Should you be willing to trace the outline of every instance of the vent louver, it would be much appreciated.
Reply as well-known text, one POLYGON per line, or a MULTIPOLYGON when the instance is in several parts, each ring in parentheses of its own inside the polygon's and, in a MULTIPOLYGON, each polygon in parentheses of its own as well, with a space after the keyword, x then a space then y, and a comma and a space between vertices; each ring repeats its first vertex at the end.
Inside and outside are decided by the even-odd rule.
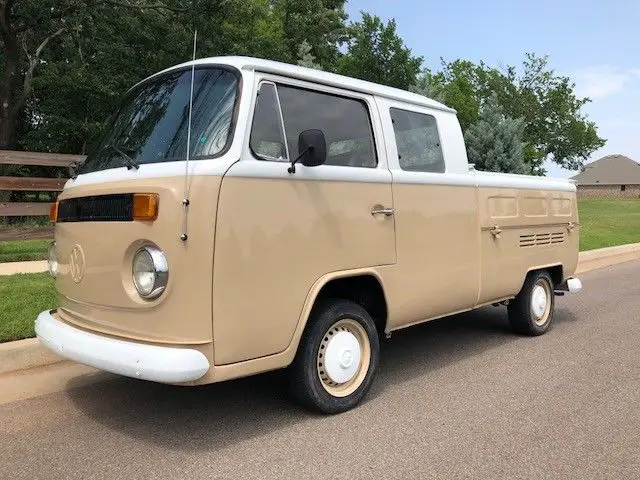
POLYGON ((562 231, 560 232, 554 232, 533 234, 521 235, 519 243, 520 247, 528 247, 548 245, 563 243, 565 239, 565 235, 562 231))

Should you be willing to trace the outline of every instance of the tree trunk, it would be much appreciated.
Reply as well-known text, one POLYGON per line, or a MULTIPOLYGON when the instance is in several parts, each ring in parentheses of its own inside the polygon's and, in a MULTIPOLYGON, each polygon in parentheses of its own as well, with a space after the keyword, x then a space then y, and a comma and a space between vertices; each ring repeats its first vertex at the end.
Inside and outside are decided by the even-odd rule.
POLYGON ((11 116, 5 117, 5 116, 3 111, 0 117, 0 150, 8 150, 12 149, 14 142, 15 123, 15 119, 12 119, 11 116))
POLYGON ((18 42, 17 37, 10 24, 10 11, 12 0, 4 0, 0 5, 0 36, 4 44, 5 70, 2 76, 2 85, 0 85, 0 149, 8 149, 13 146, 14 140, 16 117, 13 113, 14 107, 12 100, 15 86, 15 82, 18 65, 18 42))
POLYGON ((20 64, 18 36, 12 27, 10 19, 10 11, 13 0, 0 0, 0 38, 4 44, 5 70, 2 76, 2 85, 0 85, 0 149, 9 149, 14 145, 17 122, 24 108, 28 97, 32 92, 32 84, 35 71, 40 61, 40 57, 43 50, 51 40, 65 32, 65 27, 60 28, 42 41, 33 54, 29 54, 24 46, 28 62, 20 88, 17 88, 18 72, 20 64))

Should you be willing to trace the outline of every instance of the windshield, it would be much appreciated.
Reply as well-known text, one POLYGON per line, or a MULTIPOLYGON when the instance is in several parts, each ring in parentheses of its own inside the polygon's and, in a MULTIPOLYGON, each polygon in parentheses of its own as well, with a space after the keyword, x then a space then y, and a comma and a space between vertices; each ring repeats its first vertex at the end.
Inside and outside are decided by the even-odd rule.
MULTIPOLYGON (((101 138, 80 168, 78 173, 84 173, 128 165, 123 160, 123 153, 137 164, 145 164, 186 159, 191 69, 187 68, 163 74, 137 86, 127 94, 119 110, 104 132, 101 138)), ((216 67, 199 67, 195 69, 194 81, 190 152, 190 159, 211 158, 224 152, 229 140, 237 94, 238 80, 232 71, 216 67)))

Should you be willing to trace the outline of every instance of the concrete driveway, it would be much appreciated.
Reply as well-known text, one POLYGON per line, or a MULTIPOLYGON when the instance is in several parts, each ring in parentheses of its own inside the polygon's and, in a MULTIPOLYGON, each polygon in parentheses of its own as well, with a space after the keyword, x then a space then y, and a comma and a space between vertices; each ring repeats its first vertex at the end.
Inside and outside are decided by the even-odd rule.
MULTIPOLYGON (((640 262, 632 262, 583 274, 584 291, 580 295, 557 298, 556 325, 547 335, 536 338, 518 337, 509 330, 505 308, 489 308, 401 331, 383 346, 381 369, 367 401, 355 410, 333 417, 314 415, 298 408, 281 392, 282 375, 278 373, 192 389, 159 385, 106 375, 83 384, 70 373, 61 391, 0 405, 0 477, 8 479, 141 479, 145 478, 180 479, 212 478, 231 479, 426 479, 430 478, 525 479, 640 479, 640 262)), ((47 382, 42 373, 33 382, 47 382)))

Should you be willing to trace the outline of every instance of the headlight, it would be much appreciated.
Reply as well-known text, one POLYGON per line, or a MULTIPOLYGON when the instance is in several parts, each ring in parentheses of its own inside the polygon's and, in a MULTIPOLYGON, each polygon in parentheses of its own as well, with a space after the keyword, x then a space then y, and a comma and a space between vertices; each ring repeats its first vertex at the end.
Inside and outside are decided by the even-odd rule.
POLYGON ((51 242, 48 248, 48 270, 51 276, 55 278, 58 272, 58 260, 55 242, 51 242))
POLYGON ((144 246, 138 250, 134 256, 132 272, 134 285, 141 297, 148 299, 152 299, 157 297, 163 292, 166 287, 168 279, 168 265, 166 257, 162 251, 156 247, 150 246, 144 246))

